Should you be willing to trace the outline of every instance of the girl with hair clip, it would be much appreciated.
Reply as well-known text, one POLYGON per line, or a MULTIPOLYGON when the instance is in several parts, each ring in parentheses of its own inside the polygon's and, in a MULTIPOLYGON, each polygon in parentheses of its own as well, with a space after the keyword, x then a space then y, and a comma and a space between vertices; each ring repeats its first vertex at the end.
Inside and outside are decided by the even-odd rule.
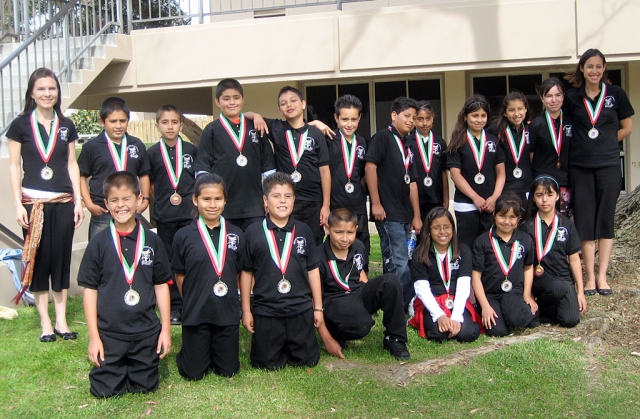
POLYGON ((78 138, 75 126, 71 120, 63 116, 61 109, 60 84, 55 74, 47 68, 39 68, 32 73, 28 82, 24 111, 13 120, 8 132, 10 163, 10 181, 17 222, 22 227, 25 238, 24 251, 22 259, 25 264, 22 279, 23 288, 15 299, 16 305, 28 287, 33 293, 40 318, 41 328, 40 342, 52 342, 56 340, 56 335, 65 340, 77 339, 77 333, 70 330, 66 320, 66 307, 70 278, 70 268, 74 230, 81 225, 84 215, 80 194, 80 177, 75 150, 75 142, 78 138), (50 284, 53 292, 56 321, 53 327, 48 312, 50 284))
POLYGON ((458 244, 453 218, 450 212, 442 207, 435 207, 426 215, 420 235, 420 242, 410 263, 410 268, 417 297, 413 300, 415 316, 408 323, 417 329, 421 337, 440 342, 455 338, 458 342, 471 342, 476 340, 481 332, 480 319, 469 300, 471 285, 472 258, 470 249, 464 244, 458 244))
POLYGON ((534 247, 531 237, 517 228, 521 213, 522 203, 514 192, 507 192, 497 200, 494 213, 495 225, 486 233, 476 239, 473 249, 472 287, 477 301, 481 308, 482 323, 489 336, 507 336, 513 327, 539 327, 539 317, 538 306, 531 292, 533 280, 534 247))
POLYGON ((177 286, 183 298, 182 347, 177 356, 177 364, 180 375, 191 380, 200 380, 211 370, 224 377, 230 377, 239 371, 239 338, 240 306, 238 296, 238 275, 242 268, 240 261, 241 252, 244 245, 244 235, 241 229, 228 223, 222 215, 227 199, 224 182, 218 174, 205 173, 197 177, 194 188, 193 202, 199 214, 191 224, 179 230, 174 237, 172 264, 177 286))
POLYGON ((570 171, 571 187, 574 204, 575 224, 582 242, 582 252, 587 279, 584 293, 588 295, 609 295, 612 291, 607 282, 607 271, 613 245, 614 231, 614 216, 616 204, 622 184, 622 175, 620 167, 619 143, 632 132, 632 118, 634 110, 624 90, 609 83, 605 57, 598 49, 588 49, 581 57, 574 73, 566 76, 575 88, 568 91, 565 98, 564 109, 565 113, 571 116, 574 126, 574 137, 570 151, 570 171), (596 241, 598 242, 598 275, 595 274, 595 263, 596 241))
POLYGON ((530 153, 533 176, 537 177, 545 174, 554 178, 559 186, 559 211, 571 219, 573 214, 571 198, 569 175, 569 153, 573 132, 573 127, 570 119, 562 110, 564 99, 564 85, 559 79, 552 77, 543 81, 537 90, 545 109, 543 113, 534 119, 529 128, 530 153))
POLYGON ((459 114, 457 122, 454 128, 451 141, 447 149, 446 163, 456 188, 454 198, 454 207, 458 230, 458 240, 471 248, 475 239, 491 227, 492 215, 496 201, 501 194, 505 183, 505 157, 502 148, 498 147, 496 137, 486 132, 484 128, 490 115, 490 106, 486 99, 479 94, 467 99, 459 114))
POLYGON ((526 98, 521 92, 515 91, 505 96, 502 103, 496 129, 498 140, 505 154, 505 167, 506 177, 504 191, 511 191, 520 197, 521 201, 525 202, 527 198, 526 194, 532 181, 531 161, 529 155, 530 150, 529 143, 529 130, 527 126, 529 120, 528 103, 526 98))
POLYGON ((534 240, 535 250, 534 276, 532 291, 539 305, 541 323, 558 323, 564 327, 573 327, 579 323, 581 313, 586 312, 587 302, 583 292, 582 271, 579 254, 582 246, 573 222, 558 211, 560 187, 553 177, 546 175, 540 175, 534 179, 530 189, 526 213, 521 228, 534 240))

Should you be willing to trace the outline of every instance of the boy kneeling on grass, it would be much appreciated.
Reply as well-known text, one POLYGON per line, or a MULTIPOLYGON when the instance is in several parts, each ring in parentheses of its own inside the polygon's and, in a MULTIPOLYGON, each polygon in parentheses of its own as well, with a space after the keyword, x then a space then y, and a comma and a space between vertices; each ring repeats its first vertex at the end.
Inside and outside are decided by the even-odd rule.
POLYGON ((104 398, 124 394, 127 390, 133 393, 155 391, 159 383, 159 360, 167 355, 171 347, 170 322, 170 295, 167 283, 172 277, 171 268, 162 242, 156 234, 145 228, 135 219, 136 211, 143 202, 137 177, 129 172, 115 172, 105 178, 103 190, 106 206, 113 218, 108 229, 96 234, 89 243, 83 257, 78 274, 78 284, 84 287, 84 308, 90 339, 88 350, 89 359, 95 365, 89 376, 93 396, 104 398), (155 312, 156 301, 161 317, 161 324, 155 312))

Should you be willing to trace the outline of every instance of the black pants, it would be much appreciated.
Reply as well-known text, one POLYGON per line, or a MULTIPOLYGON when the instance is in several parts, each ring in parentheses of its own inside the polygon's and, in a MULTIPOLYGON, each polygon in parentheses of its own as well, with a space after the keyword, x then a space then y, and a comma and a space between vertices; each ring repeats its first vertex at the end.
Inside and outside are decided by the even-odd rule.
POLYGON ((99 368, 94 366, 89 375, 91 388, 90 390, 93 395, 100 398, 105 398, 124 394, 127 390, 133 393, 141 392, 145 393, 155 391, 159 384, 159 355, 156 354, 159 332, 147 338, 136 341, 123 341, 100 334, 104 349, 104 360, 99 368))
POLYGON ((491 336, 505 336, 509 334, 512 327, 537 327, 539 324, 539 311, 532 315, 530 306, 524 302, 522 292, 511 292, 499 294, 487 294, 486 296, 490 305, 497 314, 496 325, 492 325, 491 329, 486 329, 486 333, 491 336))
POLYGON ((541 277, 535 278, 532 287, 532 293, 536 298, 539 306, 541 322, 549 322, 553 323, 557 321, 562 327, 574 327, 580 322, 580 313, 574 283, 570 280, 563 280, 546 274, 541 277))
POLYGON ((304 201, 295 200, 292 216, 298 221, 306 223, 311 229, 314 235, 316 246, 318 246, 322 244, 324 236, 324 229, 319 225, 320 221, 320 211, 322 207, 322 202, 304 201))
POLYGON ((368 223, 368 219, 367 214, 357 214, 357 219, 358 227, 356 233, 356 239, 360 240, 364 244, 366 253, 365 258, 366 262, 363 269, 367 274, 369 271, 369 267, 368 262, 370 255, 370 247, 371 249, 370 240, 370 235, 368 223))
POLYGON ((465 212, 461 212, 455 211, 458 239, 459 243, 463 243, 473 250, 473 244, 476 238, 490 229, 493 223, 493 216, 491 213, 475 211, 465 212))
POLYGON ((284 367, 285 365, 314 367, 319 362, 320 354, 315 332, 313 310, 309 310, 298 315, 289 317, 269 317, 254 315, 254 332, 252 339, 250 359, 254 367, 272 370, 284 367))
MULTIPOLYGON (((460 331, 453 339, 454 339, 462 343, 475 341, 480 335, 480 326, 472 320, 471 314, 466 308, 463 313, 463 320, 460 331)), ((448 332, 443 333, 438 330, 438 323, 433 321, 431 315, 425 307, 424 316, 424 324, 427 335, 427 339, 442 342, 449 340, 448 332)))
POLYGON ((230 377, 237 373, 240 367, 239 358, 239 325, 223 326, 218 326, 210 324, 202 324, 195 326, 182 326, 182 347, 177 356, 177 364, 180 375, 187 379, 196 380, 202 379, 209 370, 213 370, 216 374, 226 377, 230 377))
POLYGON ((328 299, 325 306, 325 322, 329 331, 334 339, 341 341, 360 339, 367 335, 374 324, 371 315, 381 309, 383 313, 383 324, 385 328, 384 336, 390 336, 402 342, 407 342, 406 323, 402 299, 402 288, 399 276, 389 273, 371 279, 354 292, 347 294, 341 294, 328 299))
MULTIPOLYGON (((171 222, 156 222, 157 228, 157 233, 164 245, 170 262, 171 263, 173 251, 173 239, 178 230, 191 224, 192 220, 188 219, 189 220, 183 220, 171 222)), ((169 285, 171 300, 171 310, 183 310, 183 302, 174 279, 173 284, 169 285)))

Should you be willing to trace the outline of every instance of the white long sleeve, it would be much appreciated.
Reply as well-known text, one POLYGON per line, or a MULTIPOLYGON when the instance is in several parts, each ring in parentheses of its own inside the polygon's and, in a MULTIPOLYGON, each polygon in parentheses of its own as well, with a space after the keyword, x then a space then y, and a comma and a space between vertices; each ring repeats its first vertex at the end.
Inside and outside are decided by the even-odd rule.
POLYGON ((470 276, 465 276, 457 279, 457 282, 455 295, 454 306, 452 312, 451 319, 461 323, 463 322, 463 315, 465 308, 466 302, 470 296, 471 280, 470 276))
POLYGON ((414 287, 416 295, 422 302, 425 307, 429 312, 434 322, 437 322, 437 319, 445 314, 441 308, 433 295, 431 290, 429 280, 419 280, 414 283, 414 287))

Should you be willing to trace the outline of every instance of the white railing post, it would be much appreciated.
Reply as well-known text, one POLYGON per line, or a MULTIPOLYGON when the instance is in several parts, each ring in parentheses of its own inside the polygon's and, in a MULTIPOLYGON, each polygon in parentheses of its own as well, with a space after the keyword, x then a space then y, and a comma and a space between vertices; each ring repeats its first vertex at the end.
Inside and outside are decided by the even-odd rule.
POLYGON ((20 9, 18 0, 13 0, 14 27, 13 29, 15 34, 17 35, 16 42, 20 42, 20 13, 19 11, 20 9))
POLYGON ((204 10, 203 4, 204 0, 199 0, 198 3, 198 18, 199 24, 203 24, 204 22, 204 10))
POLYGON ((63 19, 63 43, 65 62, 67 68, 66 71, 66 81, 69 82, 71 81, 71 56, 70 52, 69 21, 69 14, 66 14, 63 19))
MULTIPOLYGON (((119 24, 118 27, 118 32, 122 34, 124 30, 123 26, 123 9, 122 0, 117 0, 117 19, 119 24)), ((130 7, 130 0, 127 0, 127 14, 129 17, 130 7)))
POLYGON ((131 34, 133 27, 132 21, 133 19, 133 13, 132 11, 133 7, 132 0, 127 0, 127 34, 131 34))

